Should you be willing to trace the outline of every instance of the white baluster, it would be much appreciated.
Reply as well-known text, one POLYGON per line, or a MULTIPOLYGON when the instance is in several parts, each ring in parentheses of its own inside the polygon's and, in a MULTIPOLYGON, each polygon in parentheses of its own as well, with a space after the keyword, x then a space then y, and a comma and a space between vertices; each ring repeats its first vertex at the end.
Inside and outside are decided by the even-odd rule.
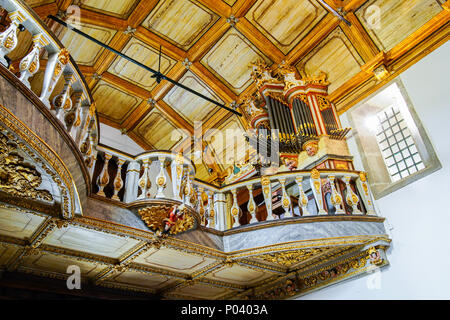
POLYGON ((66 49, 62 49, 59 53, 55 53, 49 56, 44 76, 43 86, 40 99, 50 110, 50 103, 49 98, 51 95, 57 82, 62 74, 65 67, 68 63, 70 59, 69 53, 66 49))
POLYGON ((125 183, 125 187, 124 202, 128 203, 131 202, 135 201, 137 199, 138 191, 138 187, 140 171, 141 166, 139 162, 135 161, 133 161, 128 163, 127 172, 125 183))
POLYGON ((144 159, 143 162, 143 168, 144 168, 142 177, 139 179, 139 183, 138 184, 141 191, 141 193, 138 198, 139 199, 143 199, 152 197, 151 196, 150 191, 151 185, 151 181, 149 175, 149 166, 152 160, 148 159, 144 159))
POLYGON ((350 185, 351 176, 344 176, 344 178, 343 179, 346 185, 346 201, 348 205, 352 207, 353 211, 352 215, 362 214, 362 213, 358 208, 357 206, 359 202, 359 198, 358 197, 353 191, 350 185))
POLYGON ((239 221, 239 212, 240 212, 237 200, 237 190, 235 189, 231 190, 231 191, 233 199, 233 203, 231 209, 231 217, 234 219, 233 228, 236 227, 240 226, 239 221))
POLYGON ((118 164, 117 172, 114 181, 114 194, 112 197, 113 200, 117 200, 120 201, 118 194, 122 188, 123 186, 123 182, 121 174, 122 172, 122 167, 125 162, 125 160, 119 158, 117 161, 117 166, 118 164))
POLYGON ((335 176, 332 175, 327 177, 331 187, 331 195, 330 199, 332 203, 336 210, 335 214, 345 214, 345 210, 343 208, 343 201, 341 196, 337 191, 335 185, 335 176))
POLYGON ((227 229, 227 218, 226 220, 227 210, 226 195, 223 193, 218 192, 216 193, 215 194, 215 202, 214 200, 215 208, 215 215, 216 229, 219 230, 223 231, 227 229))
POLYGON ((32 76, 39 70, 40 64, 40 55, 41 49, 49 44, 49 42, 43 34, 38 34, 33 36, 32 40, 34 44, 31 52, 22 59, 19 65, 20 75, 20 79, 29 89, 31 86, 28 79, 32 76))
POLYGON ((72 85, 76 80, 75 75, 67 73, 68 74, 64 74, 64 78, 65 82, 62 92, 54 97, 53 101, 53 105, 55 109, 56 117, 63 123, 65 123, 65 116, 72 108, 72 101, 70 97, 70 92, 72 85))
POLYGON ((285 211, 286 218, 287 217, 293 217, 293 214, 290 209, 291 207, 291 203, 290 198, 286 191, 285 185, 286 181, 286 179, 282 178, 283 179, 279 179, 282 189, 282 198, 281 200, 282 206, 285 211))
POLYGON ((322 194, 322 185, 319 171, 317 169, 313 169, 311 172, 311 179, 310 177, 311 186, 317 205, 319 212, 318 210, 318 215, 327 215, 327 213, 324 209, 323 199, 322 194))
POLYGON ((266 176, 262 176, 261 181, 262 189, 266 207, 267 212, 267 216, 266 221, 270 221, 275 219, 274 218, 272 212, 272 195, 271 184, 270 179, 266 176))
POLYGON ((109 181, 109 175, 108 171, 109 161, 112 157, 112 155, 105 153, 104 157, 105 161, 102 170, 97 179, 97 184, 99 188, 99 190, 97 193, 97 195, 105 197, 106 196, 103 190, 108 185, 109 181))
POLYGON ((18 42, 17 33, 19 25, 26 20, 23 14, 18 11, 13 12, 8 14, 8 15, 11 20, 11 24, 4 32, 0 34, 0 62, 6 67, 8 67, 8 62, 4 57, 16 48, 18 42))
POLYGON ((183 176, 183 169, 184 159, 181 153, 178 153, 175 160, 171 162, 171 167, 172 177, 174 177, 172 180, 173 191, 174 197, 177 200, 181 200, 181 184, 183 176))
POLYGON ((208 191, 208 227, 213 228, 215 228, 215 209, 214 196, 214 192, 210 191, 208 191))
POLYGON ((303 178, 304 177, 300 176, 296 178, 296 182, 298 186, 299 190, 299 196, 298 203, 300 207, 301 205, 302 211, 302 216, 308 216, 312 215, 308 210, 307 205, 308 207, 308 198, 304 191, 303 186, 303 178))
POLYGON ((206 226, 208 221, 205 208, 204 208, 202 196, 204 189, 203 187, 198 187, 197 189, 198 207, 197 205, 198 212, 201 218, 201 223, 205 226, 206 226))
POLYGON ((375 216, 377 215, 376 213, 372 195, 369 185, 367 181, 367 174, 363 172, 360 172, 359 177, 360 178, 356 180, 356 185, 361 195, 363 195, 361 199, 367 210, 367 215, 371 215, 375 216))
POLYGON ((165 175, 165 157, 160 156, 162 157, 158 157, 158 159, 160 166, 160 170, 156 178, 157 191, 156 198, 164 198, 165 196, 163 192, 166 186, 166 183, 167 179, 165 175))
POLYGON ((249 223, 254 223, 258 222, 257 218, 256 217, 256 204, 254 200, 253 193, 253 185, 251 184, 249 185, 247 185, 247 187, 249 194, 249 200, 247 206, 247 208, 250 213, 252 217, 249 223))
POLYGON ((70 112, 73 112, 74 119, 72 124, 68 123, 67 119, 67 115, 66 118, 66 122, 67 128, 70 132, 71 137, 76 141, 77 136, 82 124, 81 106, 82 104, 86 99, 84 92, 80 91, 78 91, 73 93, 73 99, 74 103, 73 110, 70 112))

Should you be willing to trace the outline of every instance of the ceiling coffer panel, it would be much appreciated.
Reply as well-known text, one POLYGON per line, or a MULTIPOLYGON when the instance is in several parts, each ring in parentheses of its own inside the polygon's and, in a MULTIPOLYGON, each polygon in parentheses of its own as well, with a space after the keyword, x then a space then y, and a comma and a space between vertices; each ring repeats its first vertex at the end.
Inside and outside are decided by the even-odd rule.
POLYGON ((187 50, 220 18, 210 10, 203 6, 195 2, 187 0, 169 0, 165 1, 159 1, 158 5, 154 8, 141 25, 184 50, 187 50))

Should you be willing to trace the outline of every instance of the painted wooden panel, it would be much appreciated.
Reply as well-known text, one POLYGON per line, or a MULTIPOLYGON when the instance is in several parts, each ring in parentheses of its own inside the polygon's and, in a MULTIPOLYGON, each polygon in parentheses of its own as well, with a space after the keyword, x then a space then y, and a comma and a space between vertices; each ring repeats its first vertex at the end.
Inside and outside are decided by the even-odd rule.
POLYGON ((128 17, 139 2, 139 0, 123 0, 119 1, 115 0, 82 0, 80 7, 103 13, 125 19, 128 17))
POLYGON ((372 0, 365 3, 356 13, 357 16, 376 44, 384 50, 388 51, 415 31, 443 10, 440 4, 445 2, 445 0, 411 0, 407 1, 389 0, 372 0))
POLYGON ((27 0, 25 1, 29 6, 34 7, 40 6, 48 4, 55 2, 57 2, 54 0, 27 0))
POLYGON ((170 41, 179 47, 185 50, 189 49, 201 36, 201 35, 220 18, 210 10, 198 4, 188 0, 167 0, 165 1, 160 1, 145 20, 142 25, 146 28, 170 41))
POLYGON ((92 93, 93 97, 96 102, 97 108, 98 113, 113 121, 118 123, 122 123, 125 118, 139 105, 142 100, 135 97, 125 92, 110 84, 103 81, 100 81, 94 89, 92 93))
POLYGON ((66 275, 68 266, 75 265, 79 267, 81 272, 81 277, 93 278, 103 269, 107 266, 99 265, 85 261, 72 259, 68 257, 46 253, 39 255, 34 255, 26 257, 23 261, 20 268, 22 269, 29 270, 31 269, 35 271, 40 270, 50 272, 54 272, 66 275))
POLYGON ((360 67, 364 62, 341 29, 338 27, 332 32, 320 43, 303 59, 296 66, 302 76, 313 76, 318 75, 321 70, 328 74, 328 81, 331 83, 329 87, 329 93, 331 93, 351 78, 356 74, 361 71, 360 67))
POLYGON ((191 273, 212 263, 215 260, 204 257, 166 248, 161 248, 160 250, 156 250, 150 251, 143 255, 139 257, 134 261, 137 263, 147 265, 151 265, 162 268, 169 269, 179 272, 187 273, 191 273))
MULTIPOLYGON (((108 71, 132 83, 142 87, 150 91, 156 84, 155 78, 151 78, 152 73, 121 57, 117 57, 111 66, 108 71)), ((130 57, 155 70, 158 70, 159 60, 159 51, 134 38, 130 40, 122 51, 122 53, 130 57)), ((176 62, 176 61, 163 54, 162 53, 161 62, 161 72, 166 73, 176 62)))
POLYGON ((239 121, 234 116, 221 125, 216 129, 211 129, 205 133, 205 140, 211 143, 211 145, 214 151, 219 165, 223 168, 233 165, 234 162, 239 163, 245 159, 245 152, 247 144, 243 135, 245 131, 239 121))
POLYGON ((20 211, 12 209, 0 208, 0 234, 12 237, 21 239, 25 238, 29 238, 38 228, 44 221, 45 219, 43 216, 31 213, 25 212, 20 211))
POLYGON ((245 16, 256 28, 273 42, 283 53, 287 54, 328 12, 317 1, 307 0, 272 0, 268 1, 264 0, 258 0, 252 7, 245 16))
POLYGON ((194 284, 194 285, 178 289, 173 293, 189 297, 193 297, 203 299, 218 299, 226 294, 231 292, 231 290, 226 288, 217 287, 205 284, 194 284))
POLYGON ((260 59, 265 61, 270 65, 270 60, 261 53, 257 48, 235 29, 231 28, 212 48, 201 61, 202 64, 218 77, 226 81, 227 86, 236 93, 240 94, 252 81, 250 77, 251 73, 250 63, 260 59))
POLYGON ((11 258, 15 255, 18 250, 22 250, 17 247, 11 245, 3 244, 5 243, 0 243, 0 267, 4 267, 9 263, 11 258))
POLYGON ((155 109, 153 109, 146 118, 142 121, 140 123, 134 131, 136 133, 145 140, 151 145, 160 150, 169 150, 181 140, 183 136, 183 132, 182 132, 175 126, 165 118, 165 116, 155 109))
POLYGON ((158 275, 153 275, 147 274, 131 271, 126 271, 128 272, 123 272, 111 278, 113 281, 121 283, 141 287, 151 288, 154 289, 158 289, 168 285, 176 280, 174 280, 164 276, 158 275))
MULTIPOLYGON (((93 66, 99 55, 104 49, 93 42, 65 28, 64 28, 59 36, 59 38, 64 45, 78 64, 84 65, 93 66)), ((81 25, 78 28, 83 32, 106 44, 111 40, 116 33, 116 31, 109 29, 95 26, 81 25)))
POLYGON ((237 0, 223 0, 224 2, 231 6, 233 6, 236 1, 237 0))
POLYGON ((253 284, 257 282, 261 281, 271 276, 273 274, 261 270, 257 270, 246 267, 237 265, 230 267, 225 267, 215 272, 210 273, 206 278, 242 285, 253 284))
POLYGON ((127 238, 79 227, 69 226, 68 228, 56 229, 45 239, 44 243, 47 244, 59 247, 67 248, 73 250, 92 253, 113 258, 118 258, 138 244, 138 240, 127 238))
MULTIPOLYGON (((164 98, 163 100, 182 115, 185 119, 193 124, 194 121, 206 120, 218 107, 204 99, 193 94, 175 85, 164 98)), ((188 87, 206 96, 219 102, 222 102, 213 92, 209 87, 189 70, 180 80, 179 82, 188 87)))

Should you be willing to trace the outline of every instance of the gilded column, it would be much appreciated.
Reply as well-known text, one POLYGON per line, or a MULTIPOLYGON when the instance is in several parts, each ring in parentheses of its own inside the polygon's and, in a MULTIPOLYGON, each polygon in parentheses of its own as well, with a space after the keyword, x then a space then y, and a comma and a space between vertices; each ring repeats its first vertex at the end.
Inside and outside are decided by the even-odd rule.
POLYGON ((358 197, 353 191, 350 185, 351 176, 344 176, 344 178, 343 179, 346 185, 346 201, 348 205, 352 207, 353 211, 352 215, 353 214, 363 214, 358 208, 357 206, 359 202, 359 198, 358 197))
POLYGON ((18 29, 20 24, 26 20, 23 14, 19 11, 15 11, 8 14, 8 15, 11 20, 11 24, 4 32, 0 34, 0 62, 6 67, 8 67, 8 61, 3 57, 9 54, 13 50, 14 50, 17 45, 18 41, 17 35, 18 29))
POLYGON ((282 198, 281 200, 282 206, 285 211, 286 216, 289 217, 293 217, 293 214, 291 210, 290 211, 291 203, 290 198, 286 191, 285 185, 286 181, 286 179, 282 178, 284 179, 279 179, 282 189, 282 198))
POLYGON ((99 188, 99 190, 97 193, 97 195, 105 197, 106 196, 103 190, 108 185, 109 181, 109 175, 108 170, 109 162, 112 157, 112 155, 105 153, 104 158, 105 158, 105 162, 103 166, 102 170, 97 179, 97 184, 99 188))
POLYGON ((55 86, 63 72, 63 70, 68 63, 70 59, 70 55, 67 49, 62 49, 59 53, 55 53, 49 56, 44 76, 43 86, 40 99, 50 110, 50 103, 49 98, 53 91, 55 86))
POLYGON ((31 86, 28 79, 32 76, 39 70, 40 64, 40 53, 42 48, 49 44, 48 40, 45 37, 42 33, 36 35, 32 37, 33 44, 33 48, 30 53, 25 56, 21 61, 19 65, 20 73, 20 79, 29 89, 31 86))
POLYGON ((327 211, 325 211, 324 206, 322 194, 322 185, 319 171, 317 169, 313 169, 311 172, 310 183, 311 181, 311 186, 317 205, 319 212, 318 210, 318 215, 327 215, 327 211))
POLYGON ((239 221, 239 208, 237 198, 237 190, 235 189, 231 190, 231 191, 233 199, 233 203, 231 209, 231 215, 234 220, 233 227, 233 228, 236 227, 240 226, 239 221))
POLYGON ((302 209, 302 216, 308 216, 312 215, 308 210, 307 206, 308 204, 308 198, 304 191, 303 186, 303 178, 304 177, 300 176, 296 178, 296 182, 298 186, 299 190, 299 197, 298 202, 302 209))
POLYGON ((156 178, 157 191, 156 198, 164 198, 165 196, 163 192, 166 186, 166 183, 167 179, 165 175, 165 157, 158 157, 158 159, 160 166, 160 170, 156 178))
POLYGON ((272 212, 272 196, 271 183, 269 177, 265 176, 261 177, 261 182, 263 193, 264 198, 267 212, 267 216, 266 221, 274 220, 274 218, 272 212))
POLYGON ((117 172, 116 176, 114 180, 114 194, 112 197, 113 200, 121 201, 118 195, 123 186, 123 182, 121 174, 122 172, 122 167, 125 162, 125 160, 119 158, 117 161, 118 169, 117 167, 117 172))
POLYGON ((249 223, 254 223, 258 222, 258 221, 256 217, 256 204, 254 200, 253 193, 253 185, 251 184, 246 186, 249 192, 249 199, 248 203, 247 208, 250 213, 252 217, 249 223))

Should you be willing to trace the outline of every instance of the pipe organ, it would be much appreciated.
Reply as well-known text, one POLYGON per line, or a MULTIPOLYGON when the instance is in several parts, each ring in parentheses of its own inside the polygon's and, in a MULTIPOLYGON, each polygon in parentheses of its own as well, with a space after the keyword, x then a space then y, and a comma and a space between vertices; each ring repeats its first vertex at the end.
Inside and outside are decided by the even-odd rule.
POLYGON ((272 143, 277 142, 279 147, 280 159, 291 169, 306 169, 314 167, 337 168, 336 162, 343 168, 352 169, 353 165, 344 138, 351 128, 342 128, 334 105, 327 97, 328 83, 326 74, 322 72, 316 77, 297 79, 295 69, 285 64, 280 64, 278 70, 275 74, 262 60, 251 64, 252 68, 252 77, 256 84, 257 90, 254 94, 246 97, 243 102, 246 107, 249 122, 255 134, 246 137, 252 146, 268 146, 272 143), (324 150, 320 154, 318 159, 314 158, 318 153, 320 145, 324 145, 324 150), (267 143, 261 144, 261 137, 267 137, 267 143))

